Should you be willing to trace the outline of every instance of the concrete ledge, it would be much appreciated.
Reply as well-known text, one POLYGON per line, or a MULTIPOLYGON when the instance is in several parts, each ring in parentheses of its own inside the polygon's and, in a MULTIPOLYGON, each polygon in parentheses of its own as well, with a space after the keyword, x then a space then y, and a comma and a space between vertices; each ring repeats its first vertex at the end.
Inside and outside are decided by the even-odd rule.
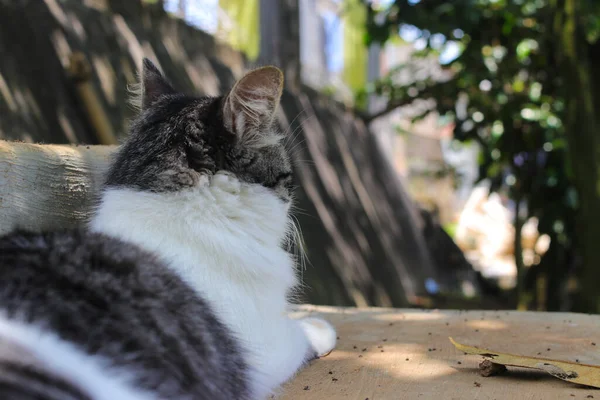
POLYGON ((484 378, 479 373, 478 366, 483 358, 479 356, 465 355, 455 349, 448 339, 449 335, 463 343, 510 353, 600 365, 600 316, 568 313, 548 313, 505 311, 451 311, 371 308, 366 309, 300 306, 293 316, 321 315, 337 327, 339 339, 337 348, 328 356, 314 361, 285 387, 281 399, 457 399, 577 399, 600 398, 600 391, 559 380, 543 372, 512 367, 503 375, 484 378))

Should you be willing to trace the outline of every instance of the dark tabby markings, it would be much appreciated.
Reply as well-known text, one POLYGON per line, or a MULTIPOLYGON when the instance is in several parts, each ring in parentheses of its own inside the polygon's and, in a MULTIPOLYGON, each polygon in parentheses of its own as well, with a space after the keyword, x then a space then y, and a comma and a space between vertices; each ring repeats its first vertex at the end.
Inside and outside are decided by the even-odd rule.
POLYGON ((91 400, 93 399, 73 385, 58 377, 52 375, 46 371, 40 371, 31 366, 22 365, 12 362, 2 360, 0 363, 0 397, 4 400, 31 400, 35 399, 46 400, 91 400))
MULTIPOLYGON (((149 254, 136 247, 102 235, 77 231, 38 234, 18 232, 0 238, 0 310, 9 316, 19 315, 26 321, 46 327, 64 340, 71 343, 83 353, 105 358, 115 373, 124 370, 131 372, 134 386, 156 393, 159 398, 172 399, 248 399, 247 369, 241 349, 228 330, 216 317, 209 306, 186 284, 175 274, 149 254)), ((7 379, 6 368, 0 369, 2 386, 8 389, 12 381, 7 379)), ((22 376, 27 370, 20 369, 15 371, 22 376)), ((0 391, 0 399, 8 398, 0 391)), ((36 382, 41 382, 41 377, 36 376, 36 382)), ((35 372, 27 372, 31 377, 35 372)))

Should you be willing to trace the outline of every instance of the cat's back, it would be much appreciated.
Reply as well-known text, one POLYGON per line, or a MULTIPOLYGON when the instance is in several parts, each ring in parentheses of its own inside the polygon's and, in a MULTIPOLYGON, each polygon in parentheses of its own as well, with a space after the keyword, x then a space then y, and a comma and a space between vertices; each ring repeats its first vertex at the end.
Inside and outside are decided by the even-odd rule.
POLYGON ((210 308, 189 286, 149 254, 135 247, 99 234, 72 231, 38 234, 20 232, 0 237, 0 390, 34 387, 33 383, 50 377, 73 385, 80 398, 101 399, 105 398, 142 399, 150 398, 243 399, 248 397, 245 364, 238 345, 228 330, 214 315, 210 308), (36 374, 15 374, 23 369, 17 357, 2 357, 3 350, 14 345, 21 346, 32 354, 27 364, 36 374))

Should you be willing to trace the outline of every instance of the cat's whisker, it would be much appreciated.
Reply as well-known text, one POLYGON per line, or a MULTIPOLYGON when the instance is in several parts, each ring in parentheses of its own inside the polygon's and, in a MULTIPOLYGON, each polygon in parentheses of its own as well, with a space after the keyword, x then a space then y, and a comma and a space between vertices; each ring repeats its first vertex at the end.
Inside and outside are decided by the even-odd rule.
POLYGON ((300 141, 295 142, 291 149, 290 147, 290 149, 289 152, 292 153, 300 146, 306 142, 306 138, 305 138, 300 141))
POLYGON ((314 219, 318 219, 315 216, 310 214, 306 212, 300 211, 296 211, 295 210, 294 215, 299 215, 312 218, 314 219))
POLYGON ((306 107, 298 113, 292 120, 288 125, 288 128, 285 130, 284 135, 286 137, 286 141, 289 140, 290 136, 288 136, 289 131, 293 125, 294 123, 302 114, 306 112, 306 107))
MULTIPOLYGON (((289 146, 292 145, 292 150, 296 145, 296 141, 298 137, 302 132, 305 123, 316 115, 312 114, 312 115, 308 115, 306 118, 299 122, 298 126, 295 127, 291 134, 286 134, 286 141, 285 143, 289 150, 289 146)), ((292 152, 291 148, 289 151, 292 152)))
POLYGON ((310 261, 307 256, 305 249, 304 239, 299 221, 295 215, 291 215, 293 222, 295 241, 296 248, 298 252, 298 255, 301 266, 301 271, 306 270, 306 266, 310 261))
POLYGON ((288 151, 294 161, 298 158, 298 155, 302 152, 300 151, 306 147, 303 146, 306 141, 306 139, 301 140, 303 141, 298 142, 290 149, 288 151))
POLYGON ((304 165, 315 166, 316 164, 317 163, 313 160, 295 159, 294 158, 294 163, 295 161, 296 165, 304 165))
POLYGON ((291 142, 295 141, 297 137, 302 131, 303 127, 304 129, 304 124, 313 118, 317 117, 316 116, 315 114, 311 114, 306 116, 302 121, 300 121, 298 125, 294 130, 289 136, 291 138, 291 142))

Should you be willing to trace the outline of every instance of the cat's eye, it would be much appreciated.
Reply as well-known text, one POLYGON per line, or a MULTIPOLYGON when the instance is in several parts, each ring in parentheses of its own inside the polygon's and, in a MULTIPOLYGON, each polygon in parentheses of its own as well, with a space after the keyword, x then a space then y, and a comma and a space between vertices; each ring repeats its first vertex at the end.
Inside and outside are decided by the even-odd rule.
POLYGON ((284 173, 280 173, 276 178, 276 180, 278 183, 283 181, 287 179, 292 177, 292 176, 291 172, 282 172, 284 173))

